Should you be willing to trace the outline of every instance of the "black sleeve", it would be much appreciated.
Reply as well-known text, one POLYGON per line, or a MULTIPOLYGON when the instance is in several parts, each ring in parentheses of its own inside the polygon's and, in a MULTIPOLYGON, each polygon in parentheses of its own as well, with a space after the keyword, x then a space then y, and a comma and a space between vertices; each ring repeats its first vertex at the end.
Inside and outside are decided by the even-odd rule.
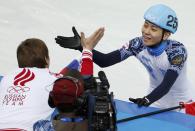
POLYGON ((151 103, 152 103, 158 100, 168 93, 172 86, 176 80, 178 76, 178 73, 176 71, 172 70, 169 69, 169 71, 168 69, 161 84, 156 88, 148 95, 146 96, 149 100, 151 103))
POLYGON ((105 54, 95 50, 93 50, 93 59, 95 63, 101 67, 107 67, 115 64, 120 62, 121 60, 120 51, 118 50, 111 52, 107 54, 105 54))

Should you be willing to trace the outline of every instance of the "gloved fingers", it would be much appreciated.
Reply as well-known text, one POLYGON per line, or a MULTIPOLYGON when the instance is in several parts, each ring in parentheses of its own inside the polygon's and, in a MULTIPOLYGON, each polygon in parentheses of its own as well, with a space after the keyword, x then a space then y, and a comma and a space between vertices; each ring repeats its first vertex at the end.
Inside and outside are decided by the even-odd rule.
POLYGON ((76 44, 72 44, 75 43, 71 40, 67 40, 65 41, 60 39, 56 39, 56 43, 60 46, 64 48, 77 49, 78 49, 80 44, 77 42, 76 44))
POLYGON ((139 107, 144 106, 149 106, 151 104, 149 100, 145 97, 144 98, 140 98, 137 103, 139 107))
POLYGON ((145 106, 145 101, 143 100, 139 100, 137 103, 137 104, 139 107, 144 106, 145 106))
POLYGON ((77 37, 79 36, 80 39, 80 37, 75 27, 73 25, 72 30, 74 34, 74 36, 78 36, 77 37))
POLYGON ((58 36, 54 39, 58 39, 65 40, 75 38, 73 37, 66 37, 62 36, 58 36))
POLYGON ((56 37, 58 38, 55 38, 56 43, 59 43, 57 44, 62 43, 64 43, 62 44, 72 42, 73 37, 68 37, 61 39, 63 38, 56 37))
POLYGON ((129 100, 130 101, 134 103, 138 102, 137 101, 136 99, 130 97, 129 100))
POLYGON ((60 39, 56 37, 55 39, 56 43, 60 43, 59 42, 60 39))
POLYGON ((56 43, 59 44, 63 44, 64 42, 64 40, 57 38, 55 38, 56 43))
POLYGON ((67 38, 63 36, 58 36, 55 38, 62 39, 67 38))
POLYGON ((143 103, 143 99, 141 98, 137 98, 137 102, 135 102, 139 105, 141 105, 143 103))
POLYGON ((57 44, 58 44, 63 47, 66 47, 73 46, 72 41, 70 40, 66 40, 66 41, 59 39, 55 39, 57 44))
POLYGON ((139 98, 133 99, 135 98, 129 98, 129 102, 130 101, 138 105, 138 107, 145 106, 149 106, 151 104, 149 103, 146 102, 148 101, 143 98, 139 98))

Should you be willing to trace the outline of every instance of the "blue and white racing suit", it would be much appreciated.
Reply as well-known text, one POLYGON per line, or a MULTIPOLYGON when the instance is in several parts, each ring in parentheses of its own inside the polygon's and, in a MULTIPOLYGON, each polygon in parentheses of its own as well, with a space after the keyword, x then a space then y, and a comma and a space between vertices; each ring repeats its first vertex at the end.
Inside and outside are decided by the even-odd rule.
POLYGON ((134 56, 144 65, 148 72, 150 77, 150 86, 148 92, 147 98, 152 102, 154 106, 161 108, 165 108, 169 107, 176 106, 181 102, 186 102, 195 99, 195 94, 193 94, 195 90, 187 79, 186 70, 187 51, 182 43, 172 40, 166 40, 161 42, 158 47, 150 48, 145 46, 142 37, 138 37, 131 40, 121 48, 110 53, 104 54, 95 50, 93 52, 94 58, 94 62, 101 67, 105 67, 113 65, 122 61, 126 59, 131 56, 134 56))

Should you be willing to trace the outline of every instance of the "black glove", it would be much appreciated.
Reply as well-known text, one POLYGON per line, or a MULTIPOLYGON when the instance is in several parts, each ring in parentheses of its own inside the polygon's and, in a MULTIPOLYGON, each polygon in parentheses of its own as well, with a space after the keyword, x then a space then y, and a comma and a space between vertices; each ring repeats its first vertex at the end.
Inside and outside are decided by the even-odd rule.
POLYGON ((130 101, 138 105, 139 107, 144 106, 149 106, 151 104, 148 98, 146 97, 142 97, 144 98, 139 98, 133 99, 135 98, 129 98, 129 102, 130 101))
POLYGON ((57 44, 58 44, 62 47, 72 49, 78 50, 82 51, 81 40, 81 39, 77 31, 73 25, 72 30, 74 34, 74 35, 75 36, 71 37, 57 36, 55 39, 57 44))

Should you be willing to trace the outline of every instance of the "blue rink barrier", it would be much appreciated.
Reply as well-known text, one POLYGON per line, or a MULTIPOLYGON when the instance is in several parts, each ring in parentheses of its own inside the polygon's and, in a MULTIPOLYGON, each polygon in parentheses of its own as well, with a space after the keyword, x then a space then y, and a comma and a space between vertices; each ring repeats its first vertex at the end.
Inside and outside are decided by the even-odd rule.
MULTIPOLYGON (((122 123, 118 123, 117 125, 118 131, 195 131, 195 116, 188 115, 181 113, 173 111, 169 111, 164 113, 156 114, 154 115, 141 118, 122 123)), ((138 106, 137 105, 132 103, 119 100, 115 100, 115 102, 117 110, 117 120, 122 120, 120 119, 131 117, 138 115, 147 113, 155 111, 160 110, 160 109, 152 107, 144 107, 138 108, 138 106)))

